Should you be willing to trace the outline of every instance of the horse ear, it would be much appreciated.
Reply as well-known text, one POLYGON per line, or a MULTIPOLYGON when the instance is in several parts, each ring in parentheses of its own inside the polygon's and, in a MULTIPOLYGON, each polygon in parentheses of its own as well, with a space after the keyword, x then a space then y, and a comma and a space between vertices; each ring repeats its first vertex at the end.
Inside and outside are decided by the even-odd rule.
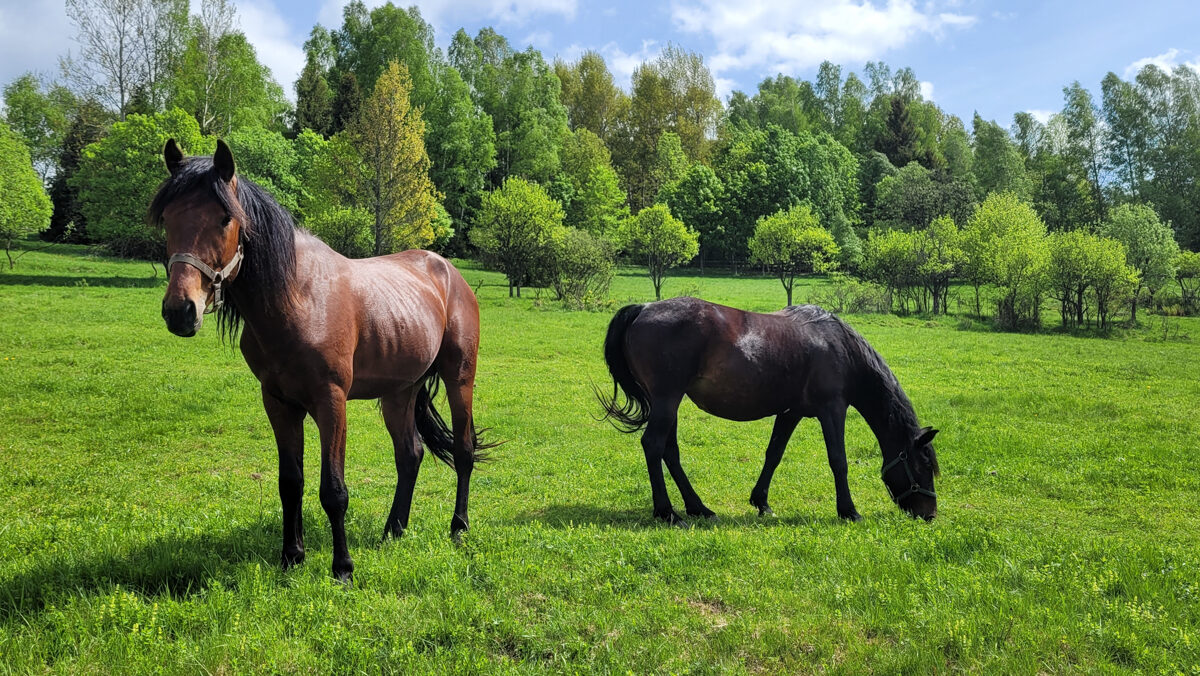
POLYGON ((932 442, 932 441, 938 432, 939 431, 931 427, 923 427, 920 432, 914 443, 915 448, 920 448, 932 442))
POLYGON ((226 182, 232 181, 235 171, 235 165, 232 153, 223 140, 218 140, 216 150, 213 157, 213 163, 221 179, 226 182))
POLYGON ((166 143, 163 150, 163 156, 166 167, 171 175, 175 175, 179 169, 184 159, 184 155, 178 146, 174 138, 170 138, 166 143))

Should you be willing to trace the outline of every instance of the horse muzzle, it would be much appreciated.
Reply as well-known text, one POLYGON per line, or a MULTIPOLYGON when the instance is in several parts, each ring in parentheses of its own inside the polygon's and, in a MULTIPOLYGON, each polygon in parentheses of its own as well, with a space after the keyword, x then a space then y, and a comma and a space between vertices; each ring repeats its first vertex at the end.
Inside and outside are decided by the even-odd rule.
POLYGON ((203 315, 197 311, 197 306, 192 300, 184 298, 173 302, 163 301, 162 315, 169 331, 177 336, 186 337, 194 336, 202 325, 203 315))

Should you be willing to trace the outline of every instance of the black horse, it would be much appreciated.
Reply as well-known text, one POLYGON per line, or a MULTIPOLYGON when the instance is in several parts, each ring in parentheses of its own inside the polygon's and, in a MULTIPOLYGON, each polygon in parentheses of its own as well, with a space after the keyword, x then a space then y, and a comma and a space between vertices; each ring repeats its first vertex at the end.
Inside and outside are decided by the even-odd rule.
POLYGON ((933 479, 940 471, 931 442, 938 430, 919 426, 913 407, 889 367, 865 339, 840 319, 816 306, 791 306, 771 315, 748 312, 692 298, 678 298, 642 305, 625 306, 611 320, 604 345, 605 358, 615 384, 611 398, 597 392, 608 417, 625 433, 646 427, 642 440, 650 478, 655 516, 673 524, 685 524, 669 502, 662 471, 664 461, 679 489, 689 516, 715 517, 696 494, 680 464, 677 436, 677 411, 684 394, 705 412, 739 422, 776 416, 762 471, 749 499, 761 515, 772 514, 767 500, 770 481, 793 431, 803 417, 817 417, 822 427, 830 466, 835 479, 838 515, 848 520, 861 520, 849 492, 843 428, 848 405, 857 408, 879 440, 883 459, 882 478, 894 502, 909 514, 931 520, 937 513, 933 479), (625 395, 625 403, 618 403, 618 385, 625 395))

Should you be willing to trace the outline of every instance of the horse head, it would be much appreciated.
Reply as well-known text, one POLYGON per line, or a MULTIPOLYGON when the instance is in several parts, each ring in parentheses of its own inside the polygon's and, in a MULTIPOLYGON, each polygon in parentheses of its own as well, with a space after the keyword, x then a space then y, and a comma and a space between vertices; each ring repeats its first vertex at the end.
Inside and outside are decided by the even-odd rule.
POLYGON ((236 278, 241 268, 243 255, 241 246, 245 217, 237 199, 237 180, 233 156, 228 146, 220 140, 212 158, 186 158, 173 138, 164 146, 163 157, 170 176, 159 191, 151 208, 152 214, 165 230, 168 261, 168 286, 162 305, 162 315, 169 331, 179 336, 190 337, 198 331, 203 321, 203 314, 219 308, 223 302, 224 287, 236 278))
POLYGON ((914 517, 919 517, 927 521, 932 520, 937 515, 937 502, 934 490, 934 477, 940 473, 932 441, 938 430, 924 426, 914 437, 899 442, 885 454, 885 460, 881 474, 883 482, 896 505, 914 517))

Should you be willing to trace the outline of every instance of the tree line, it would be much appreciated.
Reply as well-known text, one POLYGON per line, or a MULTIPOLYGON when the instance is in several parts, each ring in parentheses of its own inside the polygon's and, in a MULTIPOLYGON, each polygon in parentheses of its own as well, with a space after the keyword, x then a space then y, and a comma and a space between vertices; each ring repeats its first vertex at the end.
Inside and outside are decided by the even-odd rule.
POLYGON ((1165 304, 1159 291, 1178 284, 1177 306, 1196 310, 1194 250, 1200 242, 1200 76, 1186 65, 1169 72, 1149 64, 1127 81, 1110 72, 1100 84, 1099 101, 1077 81, 1063 88, 1063 108, 1044 122, 1018 112, 1008 127, 975 115, 969 125, 922 97, 915 72, 872 61, 858 74, 825 61, 812 81, 779 74, 722 102, 702 56, 672 44, 634 70, 627 89, 618 84, 601 54, 589 50, 573 61, 547 60, 536 48, 517 49, 490 27, 472 36, 460 29, 443 51, 416 7, 346 5, 339 27, 313 27, 291 105, 238 27, 236 8, 229 0, 203 0, 194 15, 184 0, 68 0, 78 46, 62 58, 61 77, 51 81, 29 73, 4 86, 4 136, 10 139, 4 166, 28 164, 38 181, 23 180, 25 194, 44 187, 52 208, 12 190, 1 221, 6 237, 40 230, 48 240, 102 243, 120 255, 160 256, 161 236, 145 227, 140 211, 162 176, 157 151, 172 136, 190 153, 209 153, 218 135, 230 142, 243 174, 264 186, 306 227, 347 255, 362 256, 416 246, 485 259, 506 273, 514 294, 525 286, 545 286, 580 305, 602 296, 616 253, 647 265, 657 295, 669 268, 682 264, 740 266, 751 260, 778 273, 790 304, 795 275, 840 270, 880 286, 891 310, 946 312, 952 282, 973 288, 971 310, 1011 327, 1032 322, 1045 297, 1059 300, 1065 325, 1108 324, 1116 305, 1165 304), (1108 271, 1114 295, 1068 277, 1069 266, 1108 271), (1117 223, 1152 224, 1122 230, 1117 223), (1119 251, 1129 270, 1114 265, 1119 251))

